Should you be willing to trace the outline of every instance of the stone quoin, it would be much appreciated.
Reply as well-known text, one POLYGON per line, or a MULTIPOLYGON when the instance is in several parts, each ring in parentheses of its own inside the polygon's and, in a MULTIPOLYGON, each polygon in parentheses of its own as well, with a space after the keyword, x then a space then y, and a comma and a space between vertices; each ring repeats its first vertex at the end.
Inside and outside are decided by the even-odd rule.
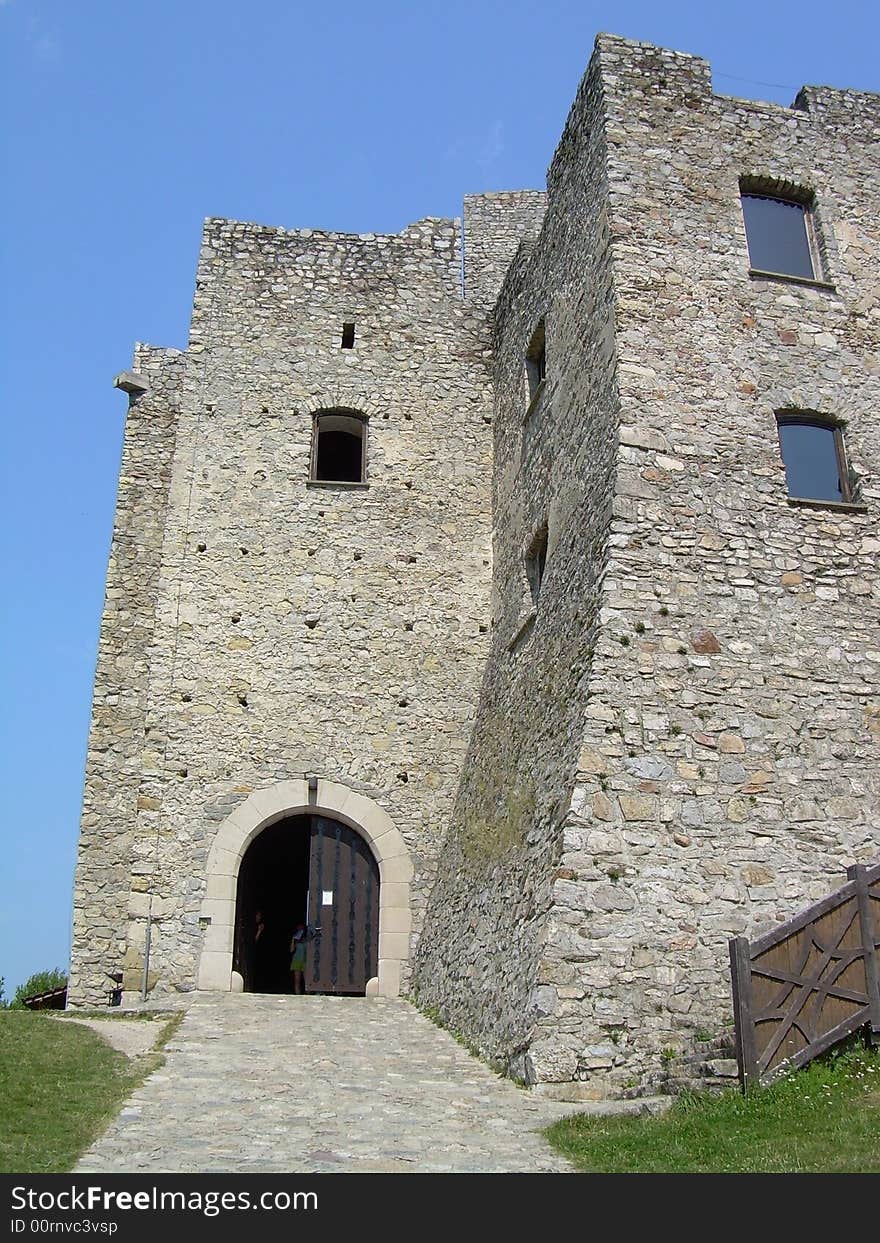
POLYGON ((277 923, 282 860, 310 921, 321 905, 325 955, 343 880, 312 882, 316 843, 344 843, 379 893, 375 929, 356 945, 367 979, 351 991, 410 996, 506 1072, 547 1089, 573 1083, 597 1098, 650 1089, 668 1059, 731 1023, 727 938, 762 932, 842 883, 845 866, 880 855, 880 281, 880 95, 806 86, 790 108, 713 94, 709 64, 694 56, 600 35, 542 190, 467 195, 462 221, 427 218, 394 235, 351 235, 208 219, 203 230, 189 345, 183 351, 140 345, 119 381, 129 404, 96 676, 74 906, 70 1004, 103 1004, 118 971, 128 998, 253 987, 251 929, 266 891, 277 923), (246 866, 261 838, 282 852, 246 866))

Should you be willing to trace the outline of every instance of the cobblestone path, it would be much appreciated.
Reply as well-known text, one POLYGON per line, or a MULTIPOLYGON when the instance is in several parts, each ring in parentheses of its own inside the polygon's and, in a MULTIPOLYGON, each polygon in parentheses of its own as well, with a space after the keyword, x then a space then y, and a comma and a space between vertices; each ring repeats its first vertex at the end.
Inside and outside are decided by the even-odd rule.
POLYGON ((569 1170, 536 1131, 574 1108, 537 1098, 496 1076, 404 1000, 234 995, 197 996, 167 1047, 165 1064, 136 1091, 102 1138, 81 1158, 77 1172, 396 1172, 401 1171, 524 1172, 569 1170))

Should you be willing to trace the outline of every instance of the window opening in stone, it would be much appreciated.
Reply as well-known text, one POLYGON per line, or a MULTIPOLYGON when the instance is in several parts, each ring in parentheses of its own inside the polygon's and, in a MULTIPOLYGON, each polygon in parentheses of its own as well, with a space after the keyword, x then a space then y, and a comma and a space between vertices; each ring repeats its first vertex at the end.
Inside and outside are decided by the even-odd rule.
POLYGON ((354 348, 355 336, 355 326, 354 322, 344 322, 342 328, 342 335, 341 348, 350 349, 354 348))
POLYGON ((797 200, 743 192, 741 196, 749 253, 751 270, 812 280, 818 279, 814 255, 812 214, 806 204, 797 200))
POLYGON ((526 574, 533 604, 537 603, 546 567, 548 539, 548 531, 546 523, 534 538, 525 559, 526 574))
POLYGON ((779 439, 789 494, 792 498, 837 502, 848 502, 852 500, 841 428, 821 418, 797 414, 777 414, 779 439))
POLYGON ((328 412, 316 415, 313 451, 312 479, 317 481, 359 483, 365 481, 366 422, 362 417, 345 412, 328 412))
POLYGON ((545 324, 543 319, 533 335, 525 356, 529 401, 533 401, 545 380, 546 372, 546 355, 545 324))

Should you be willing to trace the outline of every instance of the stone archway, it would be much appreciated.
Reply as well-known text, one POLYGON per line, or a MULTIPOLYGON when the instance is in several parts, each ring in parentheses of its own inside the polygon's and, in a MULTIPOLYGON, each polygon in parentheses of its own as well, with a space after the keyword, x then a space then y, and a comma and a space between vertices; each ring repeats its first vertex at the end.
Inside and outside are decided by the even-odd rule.
POLYGON ((254 792, 220 826, 208 856, 206 893, 200 915, 207 924, 198 972, 198 989, 209 991, 231 991, 232 983, 236 888, 241 859, 251 842, 264 828, 283 818, 298 815, 325 815, 347 824, 365 839, 378 863, 380 880, 378 977, 367 993, 393 997, 399 996, 402 965, 408 960, 411 925, 410 888, 413 870, 406 844, 386 812, 376 802, 336 782, 318 778, 316 791, 310 793, 307 780, 285 781, 254 792))

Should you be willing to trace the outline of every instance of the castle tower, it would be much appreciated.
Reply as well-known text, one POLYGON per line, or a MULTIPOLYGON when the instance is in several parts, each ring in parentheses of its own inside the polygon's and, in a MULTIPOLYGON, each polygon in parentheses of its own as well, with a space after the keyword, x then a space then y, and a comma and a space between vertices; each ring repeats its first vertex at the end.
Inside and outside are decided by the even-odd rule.
POLYGON ((600 1096, 657 1082, 664 1048, 684 1051, 730 1022, 727 938, 761 932, 840 884, 844 867, 880 855, 880 534, 880 368, 878 96, 806 87, 792 108, 715 96, 705 60, 601 35, 548 173, 547 189, 466 198, 463 248, 453 221, 424 220, 394 236, 348 236, 208 220, 199 266, 191 340, 183 353, 141 347, 119 382, 131 395, 95 692, 76 894, 71 1001, 99 1003, 121 969, 126 992, 285 987, 287 933, 298 920, 317 925, 307 988, 414 996, 505 1070, 546 1088, 600 1096), (267 963, 254 948, 260 919, 277 941, 267 963))
MULTIPOLYGON (((208 220, 200 256, 190 342, 184 353, 137 347, 132 371, 119 378, 130 402, 96 685, 77 885, 71 997, 74 1003, 105 1001, 113 973, 123 970, 126 994, 141 989, 149 926, 148 990, 221 988, 255 981, 247 947, 258 908, 276 941, 268 988, 287 988, 285 951, 294 923, 308 917, 333 929, 339 942, 333 967, 339 990, 398 992, 431 883, 443 827, 455 794, 485 658, 490 576, 491 393, 484 319, 462 300, 460 231, 452 220, 425 220, 394 236, 350 236, 208 220), (354 888, 373 885, 374 909, 349 928, 350 865, 367 867, 354 888), (288 830, 266 838, 244 868, 248 847, 267 826, 281 820, 288 830)), ((330 970, 330 935, 322 938, 323 969, 330 970)))
POLYGON ((705 60, 602 35, 549 170, 544 226, 510 266, 494 312, 495 437, 493 631, 473 740, 417 954, 415 978, 419 998, 500 1065, 529 1081, 597 1097, 658 1081, 664 1048, 683 1053, 732 1022, 726 941, 734 935, 757 935, 844 883, 846 866, 880 857, 880 587, 877 513, 880 502, 880 323, 876 263, 880 251, 879 96, 807 87, 792 108, 715 96, 705 60))

